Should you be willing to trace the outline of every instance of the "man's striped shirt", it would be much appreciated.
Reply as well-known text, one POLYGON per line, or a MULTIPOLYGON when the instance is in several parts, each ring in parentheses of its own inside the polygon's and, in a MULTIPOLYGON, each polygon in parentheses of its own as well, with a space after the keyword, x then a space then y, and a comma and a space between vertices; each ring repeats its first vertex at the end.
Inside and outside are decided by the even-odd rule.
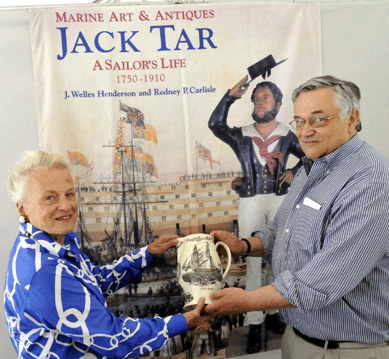
POLYGON ((273 284, 281 296, 298 308, 279 311, 287 322, 306 335, 324 340, 353 341, 368 343, 379 343, 389 340, 389 161, 356 135, 338 149, 324 157, 316 159, 308 176, 303 167, 298 173, 287 196, 278 211, 274 221, 263 229, 254 233, 264 244, 264 259, 272 262, 275 280, 273 284))

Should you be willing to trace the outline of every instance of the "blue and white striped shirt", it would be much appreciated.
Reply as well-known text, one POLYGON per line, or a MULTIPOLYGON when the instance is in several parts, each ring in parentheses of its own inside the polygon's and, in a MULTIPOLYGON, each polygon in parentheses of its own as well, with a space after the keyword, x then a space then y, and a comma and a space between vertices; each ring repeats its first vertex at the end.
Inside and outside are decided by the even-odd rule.
POLYGON ((124 256, 110 265, 96 267, 80 249, 79 237, 73 232, 66 235, 63 247, 51 239, 48 235, 29 224, 23 223, 20 228, 20 232, 11 252, 5 284, 4 300, 8 330, 13 344, 20 359, 41 358, 60 359, 96 358, 94 359, 136 357, 147 352, 161 348, 170 336, 174 336, 187 330, 187 323, 183 315, 179 314, 164 318, 133 319, 126 317, 118 318, 108 311, 105 298, 127 284, 139 282, 145 269, 154 262, 146 247, 124 256))
POLYGON ((262 230, 254 233, 264 242, 264 259, 272 262, 275 280, 273 284, 282 297, 298 308, 280 310, 288 323, 306 335, 312 337, 327 340, 364 342, 371 344, 389 341, 389 161, 356 135, 342 146, 325 157, 316 159, 308 176, 302 167, 296 176, 289 192, 279 209, 274 221, 262 230))

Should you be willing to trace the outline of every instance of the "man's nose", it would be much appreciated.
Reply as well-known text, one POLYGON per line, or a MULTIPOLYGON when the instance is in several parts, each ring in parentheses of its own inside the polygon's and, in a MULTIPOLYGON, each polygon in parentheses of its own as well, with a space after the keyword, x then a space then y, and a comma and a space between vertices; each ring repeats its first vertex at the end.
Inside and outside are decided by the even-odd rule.
POLYGON ((307 137, 311 136, 314 132, 315 131, 314 129, 309 122, 310 121, 305 121, 304 125, 303 126, 300 130, 300 135, 303 136, 307 137))

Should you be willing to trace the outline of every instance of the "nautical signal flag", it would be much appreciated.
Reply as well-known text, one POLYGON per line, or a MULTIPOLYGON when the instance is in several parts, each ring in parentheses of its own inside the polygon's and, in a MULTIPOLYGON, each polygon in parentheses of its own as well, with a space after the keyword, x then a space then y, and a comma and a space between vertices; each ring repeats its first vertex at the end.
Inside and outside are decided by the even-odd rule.
POLYGON ((88 163, 87 157, 82 154, 79 152, 72 152, 68 151, 68 156, 71 163, 75 165, 81 165, 87 168, 89 168, 90 167, 88 163))
POLYGON ((157 136, 157 132, 155 128, 152 126, 146 124, 145 131, 145 135, 147 140, 156 143, 154 144, 158 144, 157 136))
MULTIPOLYGON (((120 110, 126 112, 127 116, 125 122, 132 125, 133 135, 133 139, 150 141, 158 144, 156 129, 152 126, 148 125, 144 123, 144 114, 139 110, 133 107, 130 107, 120 102, 120 110)), ((133 159, 135 166, 144 173, 158 178, 158 174, 156 166, 155 166, 153 157, 142 150, 137 142, 135 143, 136 148, 128 147, 126 151, 126 156, 133 159), (139 164, 141 164, 141 169, 139 165, 139 164)), ((118 139, 123 140, 123 134, 122 128, 118 128, 118 139)))
POLYGON ((158 174, 156 166, 155 166, 153 157, 149 154, 146 153, 141 150, 135 149, 129 147, 126 152, 126 156, 130 158, 134 158, 135 160, 142 161, 142 168, 144 171, 144 173, 151 175, 157 178, 158 178, 158 174))
POLYGON ((212 159, 211 151, 200 144, 201 143, 196 142, 196 146, 197 152, 198 157, 205 160, 210 162, 210 168, 213 169, 213 163, 220 165, 220 162, 216 161, 212 159))
POLYGON ((121 110, 127 113, 127 122, 134 125, 134 126, 139 127, 145 130, 144 117, 143 113, 139 110, 133 107, 130 107, 122 103, 120 103, 120 110, 121 110))
POLYGON ((146 140, 145 130, 141 128, 137 127, 134 127, 133 129, 134 133, 133 131, 134 137, 136 139, 142 139, 146 140))
POLYGON ((145 129, 135 126, 133 128, 134 134, 134 138, 137 139, 142 139, 153 142, 156 144, 158 144, 157 136, 157 132, 155 128, 152 126, 145 124, 145 129))
POLYGON ((147 162, 142 162, 142 167, 145 174, 148 174, 157 178, 158 178, 158 172, 156 166, 152 163, 145 161, 147 162))
POLYGON ((200 143, 196 142, 197 150, 198 157, 205 160, 206 158, 205 154, 206 148, 202 145, 200 143))
POLYGON ((157 133, 156 129, 152 126, 148 125, 144 123, 144 114, 139 110, 133 107, 130 107, 120 102, 120 110, 127 112, 127 117, 126 122, 133 125, 134 133, 134 139, 144 139, 158 144, 157 137, 157 133))

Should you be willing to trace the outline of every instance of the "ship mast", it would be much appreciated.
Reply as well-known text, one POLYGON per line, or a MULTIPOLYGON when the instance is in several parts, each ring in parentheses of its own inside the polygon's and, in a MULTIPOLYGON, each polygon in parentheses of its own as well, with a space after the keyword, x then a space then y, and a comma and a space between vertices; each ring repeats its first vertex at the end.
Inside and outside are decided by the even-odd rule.
POLYGON ((122 190, 116 190, 115 192, 121 195, 121 208, 117 214, 117 219, 121 219, 121 212, 123 212, 124 230, 124 240, 125 244, 129 244, 130 240, 129 241, 130 233, 129 235, 128 216, 131 214, 127 212, 128 205, 133 204, 134 206, 134 216, 133 227, 132 231, 134 234, 134 243, 137 248, 140 242, 139 228, 138 225, 138 209, 139 201, 137 197, 137 183, 141 183, 136 181, 134 166, 134 160, 135 159, 131 158, 132 163, 131 168, 132 179, 127 179, 125 175, 128 171, 125 165, 125 153, 127 152, 126 148, 134 148, 130 145, 121 144, 119 149, 116 144, 109 144, 102 147, 116 147, 116 153, 120 153, 120 162, 121 182, 116 181, 110 182, 93 182, 96 184, 112 184, 120 186, 122 190), (127 201, 127 193, 132 193, 132 201, 127 201), (127 185, 129 185, 130 189, 126 188, 127 185))
POLYGON ((146 209, 146 203, 159 203, 167 201, 149 199, 146 192, 146 182, 144 170, 139 158, 141 152, 135 142, 135 117, 141 112, 135 108, 131 108, 121 103, 120 106, 121 111, 127 112, 125 116, 119 116, 119 121, 116 141, 102 147, 115 147, 114 172, 114 181, 111 183, 121 187, 121 191, 116 191, 122 195, 121 208, 117 215, 117 221, 120 221, 122 211, 123 212, 124 222, 124 243, 129 244, 132 232, 134 236, 134 244, 137 249, 140 244, 141 231, 139 225, 139 210, 142 214, 142 220, 144 235, 146 240, 148 232, 146 209), (130 125, 129 135, 125 139, 126 125, 130 125), (132 228, 129 230, 128 216, 130 216, 132 228), (132 204, 134 208, 127 213, 128 206, 132 204), (132 194, 131 200, 127 199, 127 194, 132 194), (117 181, 116 177, 121 178, 121 182, 117 181), (129 114, 134 115, 131 118, 129 114))
MULTIPOLYGON (((132 237, 135 248, 139 248, 141 240, 144 236, 144 243, 152 235, 146 211, 146 204, 151 203, 163 203, 167 200, 160 200, 158 197, 152 198, 147 195, 146 187, 146 183, 154 183, 148 179, 147 175, 153 176, 158 172, 149 166, 144 166, 145 162, 154 166, 152 156, 145 153, 140 146, 139 135, 139 129, 145 130, 145 126, 141 127, 143 120, 143 113, 135 108, 132 108, 120 103, 120 112, 126 112, 126 114, 119 114, 118 126, 116 139, 103 146, 104 147, 109 147, 114 149, 113 169, 113 178, 106 180, 101 177, 93 184, 99 184, 104 186, 111 185, 113 190, 118 196, 118 200, 114 200, 101 202, 100 201, 83 203, 83 206, 89 205, 116 205, 117 210, 114 220, 113 230, 111 234, 105 230, 107 237, 114 242, 121 238, 125 246, 130 245, 132 237), (137 135, 135 132, 135 127, 138 131, 137 135), (123 233, 123 238, 119 235, 123 233), (142 224, 142 228, 140 225, 140 220, 142 224)), ((86 239, 88 240, 88 234, 85 232, 86 239)), ((154 142, 156 143, 156 136, 154 142)))

